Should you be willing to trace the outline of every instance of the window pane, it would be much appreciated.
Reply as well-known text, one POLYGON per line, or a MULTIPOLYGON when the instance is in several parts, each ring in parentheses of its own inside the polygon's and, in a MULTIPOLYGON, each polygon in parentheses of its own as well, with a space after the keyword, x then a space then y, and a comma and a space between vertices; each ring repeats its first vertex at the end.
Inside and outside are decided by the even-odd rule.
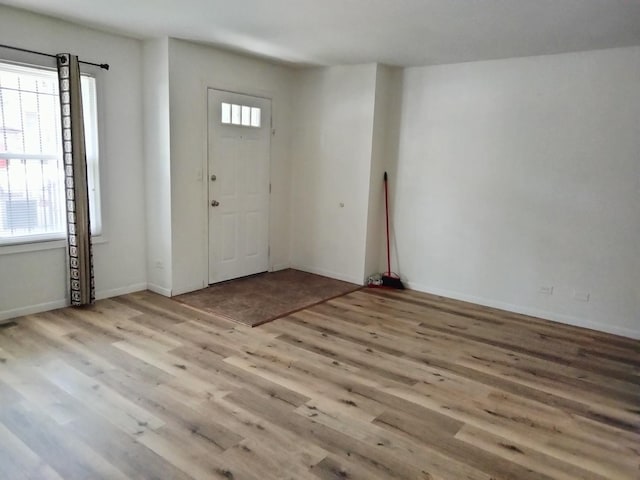
POLYGON ((92 234, 97 235, 102 232, 100 195, 99 186, 99 158, 97 116, 96 79, 86 75, 82 75, 81 80, 83 107, 83 116, 85 131, 85 143, 87 166, 87 174, 89 197, 89 210, 92 234))
POLYGON ((242 122, 241 122, 243 126, 249 126, 251 122, 251 110, 249 106, 244 106, 243 104, 242 109, 242 122))
POLYGON ((8 158, 0 164, 0 237, 26 237, 36 235, 57 234, 61 236, 65 233, 64 212, 64 186, 58 159, 22 159, 8 158), (6 164, 6 168, 1 167, 6 164))
POLYGON ((233 104, 232 107, 232 119, 231 123, 235 125, 240 125, 241 123, 241 110, 240 105, 233 104))
MULTIPOLYGON (((0 63, 0 243, 17 243, 42 239, 64 238, 66 231, 64 168, 62 163, 60 114, 57 73, 53 70, 0 63)), ((90 210, 93 232, 100 228, 97 115, 95 78, 83 75, 81 79, 82 84, 90 202, 90 210)))
POLYGON ((259 108, 255 107, 251 108, 251 126, 254 127, 260 127, 261 125, 261 109, 259 108))
POLYGON ((65 231, 64 214, 64 192, 60 156, 60 130, 59 103, 57 91, 57 75, 55 71, 4 64, 0 64, 0 169, 0 241, 12 238, 38 235, 63 236, 65 231))
POLYGON ((221 106, 221 122, 224 124, 230 124, 231 122, 231 105, 228 103, 222 103, 221 106))

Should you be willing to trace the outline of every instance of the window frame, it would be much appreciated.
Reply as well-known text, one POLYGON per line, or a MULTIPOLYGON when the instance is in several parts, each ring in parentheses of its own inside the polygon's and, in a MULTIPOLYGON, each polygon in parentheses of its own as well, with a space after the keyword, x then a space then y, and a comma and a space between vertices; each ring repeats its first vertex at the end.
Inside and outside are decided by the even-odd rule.
MULTIPOLYGON (((101 139, 104 138, 102 126, 104 122, 102 113, 100 69, 96 67, 81 65, 81 76, 94 79, 93 101, 91 108, 92 120, 94 127, 92 136, 95 143, 94 158, 90 160, 87 154, 87 168, 92 170, 93 176, 89 182, 95 191, 92 196, 94 201, 90 211, 95 212, 92 218, 92 244, 106 243, 105 230, 105 211, 102 199, 103 185, 103 168, 102 164, 103 150, 101 139), (97 216, 98 221, 93 217, 97 216)), ((61 234, 52 233, 25 235, 5 238, 0 241, 0 255, 33 251, 54 249, 66 247, 67 243, 66 221, 65 228, 61 234)), ((0 64, 5 64, 53 72, 57 73, 57 68, 49 63, 45 64, 40 57, 32 54, 22 54, 22 52, 10 52, 18 55, 8 55, 4 53, 0 57, 0 64)), ((82 109, 86 109, 84 103, 82 109)), ((62 150, 59 155, 62 157, 62 150)))

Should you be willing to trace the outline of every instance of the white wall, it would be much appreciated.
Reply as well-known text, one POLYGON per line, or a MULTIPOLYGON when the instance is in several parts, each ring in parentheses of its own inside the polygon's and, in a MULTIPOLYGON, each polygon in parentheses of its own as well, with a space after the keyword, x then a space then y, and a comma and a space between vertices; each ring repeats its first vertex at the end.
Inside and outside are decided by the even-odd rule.
POLYGON ((307 69, 296 73, 294 124, 292 143, 293 175, 292 264, 299 269, 361 284, 365 275, 365 254, 376 84, 377 65, 365 65, 307 69))
POLYGON ((399 259, 404 276, 414 288, 640 338, 640 47, 410 69, 404 75, 396 214, 399 259), (574 291, 591 294, 588 303, 573 298, 574 291), (540 286, 554 286, 553 295, 540 295, 540 286))
POLYGON ((205 287, 208 281, 207 218, 208 209, 206 172, 207 154, 207 88, 214 88, 263 97, 271 98, 273 126, 277 133, 271 138, 271 177, 272 189, 270 209, 270 223, 271 269, 287 268, 290 263, 290 203, 291 169, 290 148, 292 72, 289 68, 260 60, 183 41, 171 39, 169 43, 171 154, 172 291, 173 295, 205 287))
POLYGON ((172 263, 171 240, 171 183, 170 172, 171 168, 170 145, 169 53, 168 45, 170 40, 164 38, 145 41, 143 46, 144 122, 146 215, 147 275, 148 289, 169 296, 171 292, 172 280, 171 269, 172 263))
MULTIPOLYGON (((94 246, 96 289, 99 298, 146 288, 143 168, 141 70, 141 43, 124 37, 102 33, 75 25, 22 11, 0 6, 0 43, 52 53, 69 52, 79 55, 81 60, 110 63, 111 70, 97 72, 100 132, 100 154, 104 241, 94 246)), ((63 242, 59 242, 54 249, 13 253, 17 249, 10 247, 0 249, 0 319, 66 305, 67 277, 63 242)), ((46 57, 22 55, 0 48, 0 57, 34 63, 47 61, 46 57)))
MULTIPOLYGON (((378 64, 376 78, 374 116, 368 210, 365 270, 365 276, 377 273, 387 272, 386 254, 385 211, 384 188, 383 179, 385 170, 389 175, 389 203, 392 210, 397 162, 402 79, 402 69, 378 64)), ((393 235, 393 219, 390 220, 390 230, 393 235)), ((391 266, 391 270, 396 270, 395 266, 391 266)))

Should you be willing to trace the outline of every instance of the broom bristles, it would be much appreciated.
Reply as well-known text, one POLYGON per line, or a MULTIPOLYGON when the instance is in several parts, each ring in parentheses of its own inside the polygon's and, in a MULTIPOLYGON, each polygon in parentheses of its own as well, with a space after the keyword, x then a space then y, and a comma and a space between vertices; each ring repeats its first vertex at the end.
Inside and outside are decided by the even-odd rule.
POLYGON ((403 284, 399 277, 387 274, 383 274, 381 278, 382 278, 382 286, 385 287, 397 289, 405 289, 403 284))

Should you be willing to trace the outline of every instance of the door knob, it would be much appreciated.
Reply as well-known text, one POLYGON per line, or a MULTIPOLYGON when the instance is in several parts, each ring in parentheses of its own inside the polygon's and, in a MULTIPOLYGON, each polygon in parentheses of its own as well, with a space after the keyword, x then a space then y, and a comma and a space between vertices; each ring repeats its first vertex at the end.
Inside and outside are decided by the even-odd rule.
POLYGON ((215 207, 219 206, 219 202, 215 200, 212 200, 211 202, 211 206, 214 207, 215 207))

